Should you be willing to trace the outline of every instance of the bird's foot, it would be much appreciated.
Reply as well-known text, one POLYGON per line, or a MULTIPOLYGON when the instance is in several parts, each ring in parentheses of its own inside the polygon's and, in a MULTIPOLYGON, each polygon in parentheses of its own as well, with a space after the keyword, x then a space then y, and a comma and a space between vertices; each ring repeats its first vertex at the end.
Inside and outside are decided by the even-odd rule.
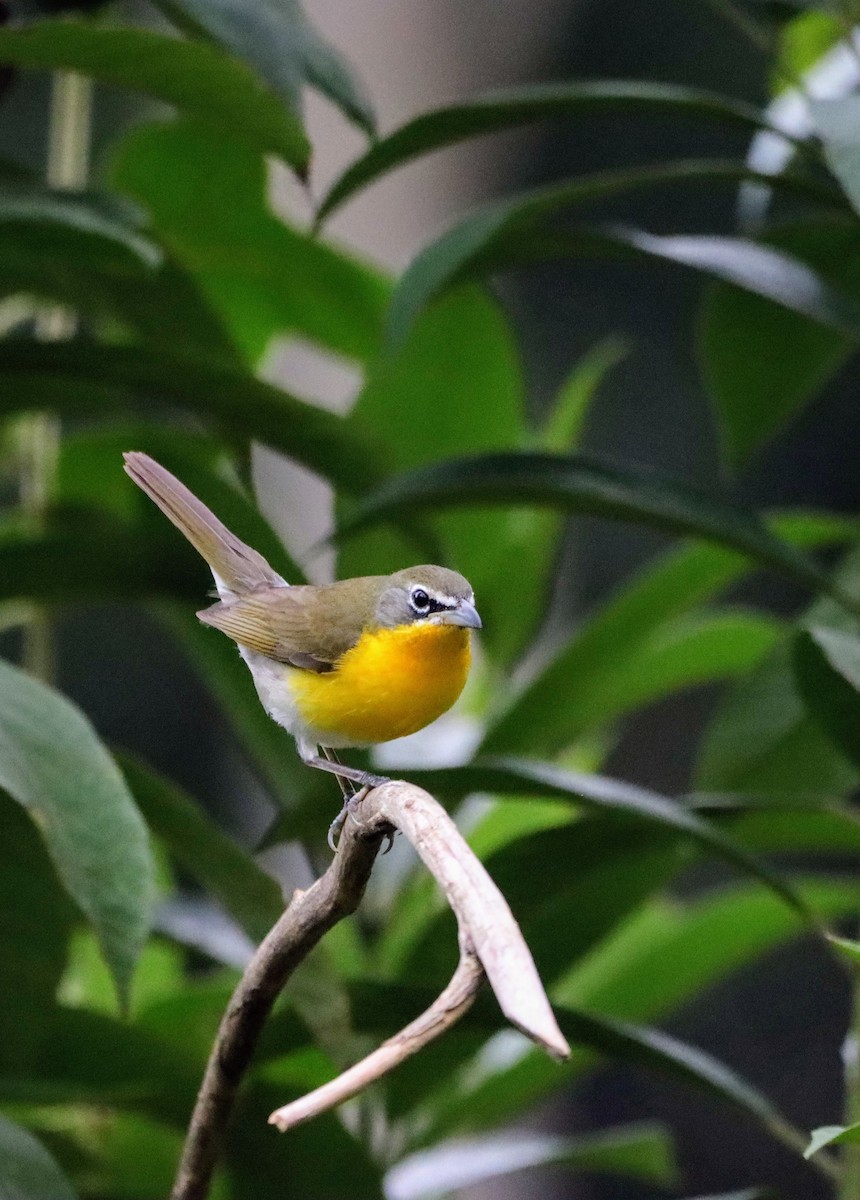
MULTIPOLYGON (((361 803, 371 789, 380 785, 390 780, 377 776, 369 775, 369 779, 377 781, 364 784, 361 788, 345 799, 341 810, 329 827, 327 841, 332 851, 336 852, 340 836, 347 818, 351 816, 358 826, 362 828, 362 823, 359 817, 361 803)), ((383 853, 387 854, 392 847, 396 830, 388 829, 385 833, 387 844, 383 853)))

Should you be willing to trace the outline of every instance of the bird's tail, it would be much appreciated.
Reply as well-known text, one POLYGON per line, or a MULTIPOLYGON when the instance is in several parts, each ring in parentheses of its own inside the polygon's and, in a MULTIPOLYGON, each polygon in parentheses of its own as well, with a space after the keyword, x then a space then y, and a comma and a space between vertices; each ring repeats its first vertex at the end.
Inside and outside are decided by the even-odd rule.
POLYGON ((231 533, 217 517, 178 479, 152 458, 141 452, 124 453, 125 470, 135 483, 145 492, 192 544, 210 566, 220 594, 224 597, 244 594, 262 586, 284 586, 286 581, 274 571, 262 556, 231 533))

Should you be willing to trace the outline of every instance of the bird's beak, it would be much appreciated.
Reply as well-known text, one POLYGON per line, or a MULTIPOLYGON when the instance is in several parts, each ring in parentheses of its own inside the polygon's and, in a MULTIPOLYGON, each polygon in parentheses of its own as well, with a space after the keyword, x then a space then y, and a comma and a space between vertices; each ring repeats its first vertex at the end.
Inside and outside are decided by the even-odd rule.
POLYGON ((459 600, 456 609, 438 614, 440 622, 467 628, 482 629, 482 621, 474 604, 466 600, 459 600))

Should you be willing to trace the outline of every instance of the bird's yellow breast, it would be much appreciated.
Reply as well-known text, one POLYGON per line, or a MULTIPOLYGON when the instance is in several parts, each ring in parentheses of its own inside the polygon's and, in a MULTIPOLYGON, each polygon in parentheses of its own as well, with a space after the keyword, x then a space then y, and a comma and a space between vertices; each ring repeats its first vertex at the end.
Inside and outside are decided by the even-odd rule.
POLYGON ((387 741, 411 734, 431 723, 454 703, 466 682, 471 658, 469 629, 448 625, 412 625, 363 633, 358 643, 339 659, 333 672, 319 674, 304 670, 291 673, 291 686, 301 718, 324 739, 327 734, 336 738, 339 745, 364 745, 387 741))

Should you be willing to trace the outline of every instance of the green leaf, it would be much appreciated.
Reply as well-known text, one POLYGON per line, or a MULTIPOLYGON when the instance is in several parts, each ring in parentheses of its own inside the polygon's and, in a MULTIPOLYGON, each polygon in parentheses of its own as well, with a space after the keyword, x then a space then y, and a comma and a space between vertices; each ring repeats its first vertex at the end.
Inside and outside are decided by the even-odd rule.
MULTIPOLYGON (((717 854, 763 882, 798 912, 805 912, 802 903, 783 880, 736 843, 733 838, 682 806, 655 792, 604 776, 588 775, 562 769, 550 764, 500 757, 483 759, 462 767, 409 771, 409 779, 436 795, 461 797, 473 793, 521 796, 534 795, 546 798, 566 798, 584 807, 633 816, 692 838, 700 847, 717 854)), ((559 834, 561 840, 577 834, 575 829, 559 834)), ((549 840, 557 831, 551 830, 545 837, 549 840)))
MULTIPOLYGON (((734 791, 766 795, 841 795, 856 785, 857 769, 838 750, 817 721, 810 715, 800 695, 790 644, 779 646, 749 678, 740 682, 724 698, 701 745, 696 787, 713 791, 734 791)), ((806 624, 854 632, 856 618, 830 599, 819 599, 810 609, 805 619, 806 624)), ((860 574, 860 557, 854 550, 840 565, 835 577, 840 590, 856 594, 860 574)), ((845 700, 839 680, 840 704, 845 700)), ((814 685, 810 690, 813 700, 818 690, 814 685)), ((828 684, 820 694, 830 694, 828 684)))
POLYGON ((207 0, 154 0, 169 18, 194 32, 204 31, 250 65, 289 106, 297 111, 300 106, 302 85, 307 84, 317 89, 341 109, 348 118, 372 136, 375 131, 375 117, 364 92, 336 50, 320 36, 308 20, 297 0, 221 0, 214 4, 207 0))
POLYGON ((200 1082, 201 1063, 189 1049, 189 1038, 183 1045, 169 1042, 132 1023, 84 1009, 57 1006, 30 1075, 0 1076, 0 1101, 5 1104, 18 1103, 45 1105, 84 1103, 142 1113, 184 1129, 200 1082))
POLYGON ((251 363, 259 360, 272 338, 286 332, 296 332, 338 353, 363 361, 375 353, 381 340, 384 314, 390 290, 387 280, 378 272, 335 248, 297 231, 271 212, 265 164, 252 149, 237 142, 226 143, 224 137, 195 122, 182 120, 140 126, 128 133, 115 154, 110 174, 114 185, 140 202, 148 211, 160 237, 195 280, 251 363))
POLYGON ((224 480, 236 475, 234 465, 221 443, 188 430, 141 423, 113 424, 110 428, 65 435, 60 451, 54 494, 59 505, 86 510, 102 509, 128 522, 134 533, 143 534, 151 530, 167 545, 180 545, 188 562, 195 565, 203 588, 211 587, 211 577, 196 552, 188 554, 182 538, 142 493, 131 483, 122 468, 122 454, 131 448, 147 452, 176 474, 239 537, 260 552, 283 577, 294 583, 304 582, 304 576, 254 502, 243 491, 224 480))
POLYGON ((129 205, 121 205, 107 196, 66 194, 34 186, 0 192, 0 293, 18 293, 63 303, 90 317, 120 324, 142 339, 171 348, 177 344, 230 358, 236 352, 219 323, 191 280, 142 226, 141 215, 129 205))
MULTIPOLYGON (((704 377, 716 409, 724 453, 730 465, 737 468, 802 410, 854 351, 853 340, 763 296, 718 282, 706 292, 700 323, 699 341, 704 377)), ((860 249, 854 224, 819 221, 791 225, 767 234, 766 244, 805 263, 825 281, 856 302, 860 302, 860 249)))
MULTIPOLYGON (((90 1130, 90 1147, 94 1144, 95 1154, 79 1175, 87 1195, 109 1196, 114 1200, 161 1200, 170 1193, 183 1143, 182 1133, 163 1124, 134 1114, 114 1113, 100 1113, 97 1134, 90 1130)), ((213 1200, 227 1200, 229 1193, 223 1173, 219 1170, 209 1193, 213 1200)))
POLYGON ((291 737, 270 718, 260 703, 249 672, 230 641, 224 637, 213 637, 210 631, 200 623, 190 605, 183 607, 174 605, 163 607, 159 614, 182 647, 228 717, 232 728, 271 797, 282 809, 289 811, 300 805, 307 822, 291 836, 309 835, 315 829, 322 830, 336 814, 335 808, 337 792, 321 772, 311 770, 301 763, 291 737), (327 816, 326 796, 331 806, 331 816, 327 816), (319 798, 320 804, 314 804, 314 796, 319 798))
POLYGON ((187 794, 141 762, 123 754, 119 760, 127 783, 152 832, 160 839, 183 868, 218 900, 255 943, 261 941, 282 914, 285 905, 279 885, 210 821, 187 794))
POLYGON ((561 702, 556 720, 565 722, 564 737, 568 746, 589 730, 616 720, 631 710, 681 690, 746 674, 772 649, 781 629, 772 618, 751 612, 730 610, 692 613, 676 620, 665 620, 650 638, 644 638, 628 657, 613 657, 587 692, 579 679, 570 697, 561 702))
POLYGON ((44 528, 36 533, 12 521, 0 525, 0 600, 36 598, 53 603, 69 604, 85 599, 112 597, 142 599, 186 596, 189 607, 198 600, 206 579, 196 555, 180 538, 170 537, 167 530, 148 532, 111 518, 96 508, 47 519, 44 528))
POLYGON ((142 28, 104 26, 72 19, 42 21, 16 28, 0 27, 0 61, 23 68, 78 71, 100 81, 137 91, 184 110, 218 129, 241 137, 259 152, 278 155, 302 174, 307 170, 310 148, 298 119, 284 107, 280 99, 242 63, 212 44, 183 40, 142 28))
MULTIPOLYGON (((595 1068, 594 1053, 685 1084, 752 1117, 778 1139, 798 1152, 805 1142, 802 1133, 790 1126, 770 1100, 724 1063, 700 1049, 660 1030, 557 1004, 553 1006, 565 1035, 573 1047, 573 1057, 559 1072, 558 1065, 546 1064, 529 1050, 510 1066, 484 1071, 473 1063, 471 1083, 456 1074, 449 1089, 447 1082, 430 1093, 427 1108, 437 1121, 432 1134, 434 1139, 464 1126, 492 1124, 528 1102, 529 1078, 534 1097, 553 1088, 569 1087, 571 1079, 595 1068), (491 1112, 478 1111, 476 1121, 471 1120, 477 1101, 490 1103, 491 1112), (492 1102, 495 1078, 497 1104, 492 1102), (505 1094, 510 1087, 514 1097, 505 1094)), ((359 981, 351 986, 356 1025, 377 1035, 393 1033, 429 1002, 416 987, 359 981)), ((502 1019, 493 1003, 481 996, 458 1028, 477 1033, 495 1032, 502 1027, 502 1019)), ((424 1106, 420 1097, 418 1115, 419 1123, 424 1106)))
POLYGON ((791 646, 782 644, 749 677, 738 682, 723 699, 700 746, 696 788, 708 791, 731 791, 770 795, 811 793, 841 795, 856 784, 857 770, 839 753, 808 712, 799 694, 792 669, 791 646))
POLYGON ((366 487, 376 472, 374 452, 355 424, 299 400, 285 392, 223 362, 181 352, 81 343, 48 344, 18 339, 0 346, 0 380, 7 384, 0 393, 0 415, 46 406, 68 414, 101 414, 128 409, 129 395, 142 394, 203 416, 243 438, 255 438, 281 450, 351 492, 366 487), (360 475, 353 468, 356 461, 363 463, 360 475))
POLYGON ((54 997, 65 967, 71 929, 76 917, 75 909, 60 886, 44 845, 34 825, 18 804, 0 791, 0 843, 3 847, 3 868, 0 872, 0 959, 2 974, 0 993, 0 1027, 15 1031, 15 1036, 4 1038, 0 1047, 0 1074, 16 1074, 27 1070, 49 1020, 54 997))
MULTIPOLYGON (((636 912, 588 959, 576 964, 553 990, 553 1001, 628 1020, 653 1020, 662 1017, 775 946, 796 935, 799 927, 791 911, 771 894, 743 883, 711 890, 693 901, 660 898, 636 912)), ((797 891, 822 920, 832 920, 854 910, 859 892, 853 881, 811 877, 792 880, 797 891)))
POLYGON ((845 36, 846 28, 833 13, 812 11, 799 14, 784 25, 780 32, 777 62, 773 65, 771 90, 776 96, 787 88, 795 86, 794 81, 803 75, 845 36))
POLYGON ((577 1172, 609 1173, 668 1187, 676 1184, 678 1176, 670 1134, 657 1122, 643 1122, 572 1137, 513 1134, 443 1144, 400 1161, 386 1174, 386 1191, 396 1200, 420 1200, 432 1198, 537 1166, 554 1165, 566 1166, 577 1172))
MULTIPOLYGON (((428 308, 401 347, 371 364, 366 383, 351 415, 363 428, 383 431, 392 462, 404 470, 463 452, 518 447, 526 438, 524 387, 512 332, 497 304, 474 287, 456 289, 428 308)), ((466 571, 479 599, 492 653, 511 649, 535 621, 543 597, 539 581, 545 573, 539 560, 543 539, 528 538, 512 552, 515 525, 504 514, 478 511, 445 513, 437 520, 432 509, 420 517, 431 515, 451 563, 466 571), (508 567, 514 556, 522 567, 514 576, 508 567), (493 603, 504 589, 504 602, 493 603)), ((339 556, 339 574, 347 576, 398 570, 406 560, 407 548, 390 537, 384 541, 377 535, 344 545, 339 556)))
POLYGON ((0 1193, 4 1200, 74 1200, 74 1192, 52 1157, 37 1139, 25 1130, 4 1117, 0 1115, 0 1193))
POLYGON ((0 785, 25 808, 38 826, 64 886, 93 925, 122 1001, 127 998, 134 966, 149 927, 153 897, 153 866, 145 827, 121 775, 82 713, 61 695, 7 663, 0 663, 0 785))
POLYGON ((783 1143, 798 1149, 798 1135, 769 1099, 728 1066, 705 1051, 659 1030, 635 1025, 586 1012, 556 1008, 561 1027, 573 1045, 595 1050, 610 1057, 679 1081, 734 1107, 754 1118, 783 1143))
POLYGON ((826 1126, 818 1128, 812 1132, 809 1145, 804 1154, 805 1158, 810 1159, 824 1147, 839 1144, 855 1144, 860 1141, 860 1122, 847 1127, 837 1126, 826 1126))
MULTIPOLYGON (((688 902, 658 899, 636 909, 550 989, 554 1008, 570 1040, 676 1076, 744 1108, 799 1152, 805 1141, 798 1131, 790 1130, 770 1102, 728 1068, 694 1047, 687 1047, 659 1031, 635 1029, 626 1022, 658 1019, 795 933, 797 926, 789 911, 770 894, 743 885, 720 889, 688 902)), ((451 1070, 443 1091, 416 1114, 417 1137, 430 1139, 458 1130, 485 1127, 506 1119, 594 1067, 593 1057, 576 1052, 561 1070, 539 1052, 527 1049, 518 1059, 467 1065, 463 1074, 451 1070)), ((819 878, 800 885, 805 901, 825 919, 855 911, 859 893, 854 883, 819 878)), ((472 1013, 480 1015, 480 1000, 472 1013)))
POLYGON ((646 470, 616 466, 587 455, 560 456, 530 453, 508 453, 454 459, 389 479, 360 504, 345 528, 345 533, 418 509, 484 504, 538 504, 610 519, 634 521, 679 535, 695 536, 735 550, 816 590, 830 591, 832 586, 827 577, 804 555, 769 531, 757 515, 734 504, 646 470))
POLYGON ((797 685, 806 708, 839 749, 856 767, 860 761, 860 640, 854 634, 823 626, 813 625, 797 634, 794 643, 794 666, 797 685))
MULTIPOLYGON (((487 859, 487 868, 515 915, 545 983, 550 983, 568 970, 571 962, 586 954, 637 907, 676 874, 684 857, 680 838, 671 830, 617 815, 603 814, 573 820, 569 824, 536 832, 502 848, 487 859), (541 878, 541 888, 534 888, 534 878, 541 878), (567 932, 559 939, 559 928, 567 932)), ((452 914, 447 909, 415 921, 412 942, 397 969, 397 977, 420 981, 446 979, 453 970, 457 943, 452 914)))
POLYGON ((732 796, 728 807, 719 812, 709 806, 707 797, 696 796, 696 810, 701 812, 700 803, 716 825, 729 828, 735 840, 758 854, 795 853, 807 857, 811 853, 854 855, 860 853, 860 824, 850 807, 841 805, 827 797, 794 803, 790 800, 784 803, 767 798, 732 796))
POLYGON ((617 337, 609 337, 598 343, 576 363, 552 402, 542 426, 537 435, 535 448, 549 452, 564 453, 579 445, 589 407, 604 379, 628 353, 627 343, 617 337))
MULTIPOLYGON (((324 804, 331 795, 331 781, 301 764, 291 739, 263 710, 246 667, 228 639, 213 635, 194 616, 210 577, 197 554, 124 478, 115 465, 119 460, 109 445, 111 469, 95 473, 86 472, 87 463, 96 463, 101 456, 86 454, 77 463, 86 471, 84 478, 71 467, 66 451, 74 446, 74 439, 66 439, 61 456, 60 478, 64 496, 83 495, 92 502, 93 487, 101 487, 105 504, 121 512, 130 499, 146 516, 144 525, 122 521, 95 507, 83 508, 71 518, 49 520, 45 529, 34 534, 12 523, 0 527, 0 601, 24 597, 65 604, 95 598, 185 601, 161 606, 158 614, 179 639, 224 709, 271 796, 283 808, 302 805, 302 834, 316 833, 321 827, 315 796, 324 804), (115 476, 126 494, 118 494, 111 482, 115 476)), ((286 556, 258 513, 239 493, 195 468, 185 458, 173 464, 237 531, 266 552, 277 567, 286 556)), ((153 450, 168 464, 189 435, 151 430, 136 443, 153 450)), ((285 569, 285 577, 298 578, 285 569)))
POLYGON ((535 85, 487 93, 469 101, 424 113, 375 143, 368 152, 351 165, 333 185, 320 206, 318 217, 321 221, 363 187, 384 174, 424 154, 475 136, 496 132, 543 120, 592 112, 643 110, 671 110, 682 116, 702 116, 753 130, 761 127, 765 120, 758 109, 734 98, 682 86, 647 81, 579 80, 535 85))
POLYGON ((860 115, 860 97, 849 95, 836 100, 816 100, 810 104, 810 114, 822 140, 826 162, 842 186, 855 211, 860 213, 860 137, 857 126, 860 115))
MULTIPOLYGON (((747 239, 713 236, 659 236, 624 227, 592 226, 559 232, 547 224, 547 218, 572 207, 659 185, 762 177, 732 162, 682 161, 657 166, 627 169, 574 180, 492 203, 472 213, 419 253, 399 279, 389 314, 388 338, 396 346, 405 336, 420 311, 445 288, 467 278, 477 278, 521 263, 581 255, 652 256, 699 270, 758 293, 855 339, 860 335, 860 307, 821 280, 813 270, 791 256, 747 239)), ((786 173, 766 177, 768 184, 808 191, 810 185, 786 173)), ((820 202, 834 199, 812 184, 813 195, 820 202)))
POLYGON ((851 962, 854 967, 860 966, 860 942, 828 934, 827 936, 828 940, 844 958, 851 962))
POLYGON ((61 192, 36 185, 21 185, 0 190, 0 230, 9 227, 19 236, 35 231, 45 239, 54 231, 68 235, 79 235, 81 248, 86 247, 86 253, 80 252, 80 259, 102 252, 103 260, 98 265, 103 269, 118 251, 123 252, 128 272, 137 267, 153 269, 159 266, 163 257, 162 249, 142 232, 140 217, 131 208, 106 195, 61 192))
MULTIPOLYGON (((674 548, 656 557, 575 631, 543 668, 491 715, 482 750, 500 753, 521 752, 554 755, 572 743, 574 714, 581 711, 581 697, 589 695, 629 659, 635 659, 643 645, 660 638, 665 627, 736 582, 749 569, 748 561, 738 554, 713 545, 703 544, 674 548)), ((825 514, 793 513, 770 518, 767 523, 777 536, 801 548, 814 548, 829 542, 853 539, 858 531, 852 522, 825 514)))

